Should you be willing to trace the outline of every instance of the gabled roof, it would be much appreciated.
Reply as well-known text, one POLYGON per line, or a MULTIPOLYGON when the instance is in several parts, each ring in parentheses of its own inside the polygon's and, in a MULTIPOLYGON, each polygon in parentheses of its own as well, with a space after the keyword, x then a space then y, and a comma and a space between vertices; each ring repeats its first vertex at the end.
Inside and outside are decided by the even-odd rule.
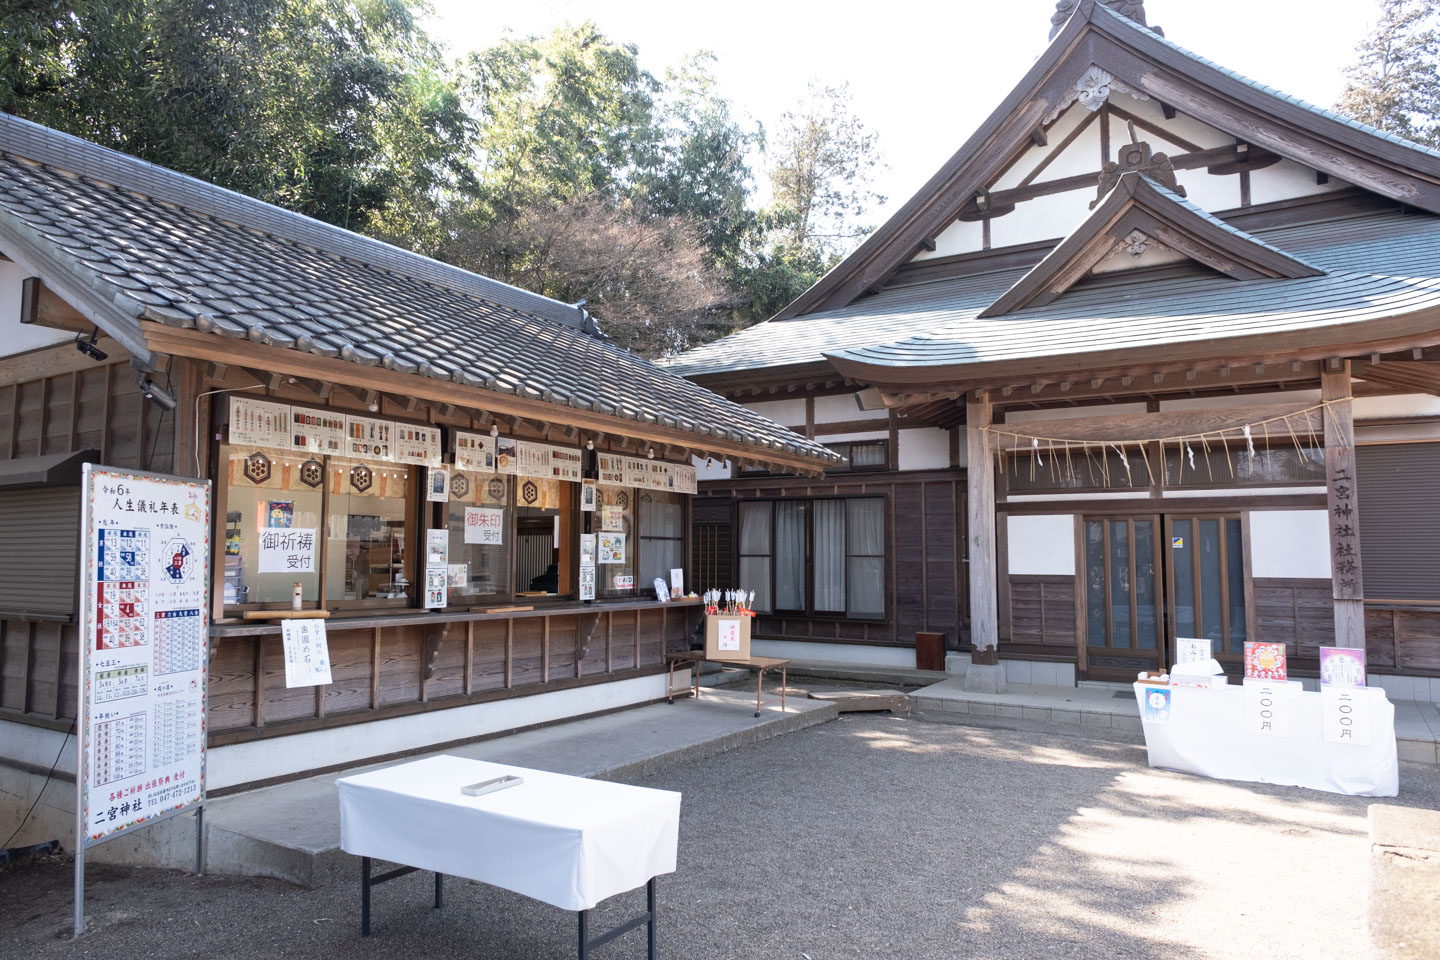
POLYGON ((954 219, 965 203, 1029 143, 1029 136, 1091 66, 1096 64, 1137 91, 1256 146, 1388 198, 1423 210, 1440 213, 1440 153, 1278 92, 1195 55, 1094 0, 1081 0, 1074 14, 1017 87, 927 184, 859 247, 774 318, 780 321, 847 305, 884 280, 954 219))
POLYGON ((1053 354, 1056 363, 1082 368, 1132 345, 1174 350, 1191 341, 1202 343, 1210 336, 1249 336, 1291 332, 1312 323, 1344 324, 1349 309, 1356 324, 1391 325, 1386 309, 1414 321, 1440 328, 1432 313, 1440 306, 1440 217, 1384 210, 1339 219, 1252 229, 1251 236, 1327 273, 1322 277, 1264 280, 1240 284, 1207 271, 1156 279, 1140 272, 1077 284, 1059 302, 986 321, 978 316, 1045 256, 1040 250, 1024 262, 944 280, 893 287, 849 305, 790 320, 765 322, 673 358, 668 368, 704 382, 782 371, 830 359, 846 373, 894 380, 905 375, 905 366, 918 363, 915 378, 935 378, 937 371, 923 366, 998 361, 1034 367, 1038 359, 1053 354))
POLYGON ((757 458, 815 470, 837 459, 828 449, 586 332, 575 308, 324 224, 14 117, 0 114, 0 249, 140 358, 148 357, 147 322, 342 360, 612 417, 618 434, 627 420, 678 431, 675 442, 709 450, 741 443, 757 458))
POLYGON ((1126 172, 1089 217, 1003 295, 978 315, 981 319, 1000 316, 1031 306, 1042 306, 1055 300, 1119 247, 1128 246, 1143 254, 1148 243, 1156 242, 1233 279, 1245 280, 1265 278, 1318 276, 1322 271, 1247 233, 1220 220, 1141 173, 1126 172))

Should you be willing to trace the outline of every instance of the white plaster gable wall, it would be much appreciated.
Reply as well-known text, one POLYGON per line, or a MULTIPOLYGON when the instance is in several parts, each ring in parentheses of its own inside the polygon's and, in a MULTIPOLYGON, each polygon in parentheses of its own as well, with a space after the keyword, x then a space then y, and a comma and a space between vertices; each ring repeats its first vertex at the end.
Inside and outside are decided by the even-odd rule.
POLYGON ((898 470, 917 470, 944 469, 949 468, 950 450, 949 432, 941 429, 918 428, 898 431, 898 470))
POLYGON ((856 394, 847 394, 816 397, 814 401, 814 417, 817 424, 873 419, 882 420, 888 419, 888 411, 882 409, 872 410, 861 410, 856 400, 856 394))
POLYGON ((8 356, 60 343, 73 338, 75 334, 38 326, 20 323, 20 313, 23 280, 29 275, 25 268, 14 262, 0 261, 0 334, 0 356, 8 356))
MULTIPOLYGON (((1084 220, 1097 191, 1092 186, 1082 190, 1036 198, 1017 205, 1014 211, 990 221, 992 249, 1064 237, 1084 220)), ((1173 135, 1174 140, 1137 126, 1136 137, 1172 157, 1189 151, 1180 141, 1206 149, 1236 143, 1236 138, 1183 113, 1167 120, 1157 100, 1140 101, 1123 92, 1111 92, 1111 101, 1118 107, 1173 135)), ((1345 189, 1346 183, 1332 178, 1327 184, 1317 184, 1315 171, 1289 160, 1250 173, 1251 203, 1259 204, 1345 189)), ((1187 199, 1211 213, 1239 208, 1242 202, 1239 174, 1212 175, 1201 167, 1177 172, 1177 182, 1186 188, 1187 199)), ((1078 104, 1068 109, 1047 131, 1047 145, 1029 147, 995 182, 991 191, 1015 188, 1064 139, 1094 114, 1078 104)), ((1082 131, 1037 177, 1039 182, 1095 172, 1100 168, 1100 124, 1097 120, 1082 131)), ((912 259, 918 261, 978 251, 983 248, 983 228, 980 222, 955 221, 936 237, 936 251, 921 251, 912 259)), ((1111 150, 1130 139, 1125 121, 1112 115, 1110 121, 1111 150)))
POLYGON ((1328 515, 1326 510, 1257 510, 1250 513, 1250 549, 1253 578, 1312 578, 1327 579, 1331 578, 1328 515))
POLYGON ((746 408, 783 426, 803 425, 805 421, 805 404, 803 399, 788 399, 777 401, 757 401, 743 404, 746 408))
POLYGON ((1012 575, 1074 576, 1075 572, 1075 518, 1071 515, 1017 515, 1007 517, 1007 538, 1008 572, 1012 575))
POLYGON ((1265 406, 1280 404, 1311 403, 1320 403, 1320 390, 1294 390, 1252 394, 1168 399, 1160 401, 1160 408, 1163 412, 1176 411, 1265 406))

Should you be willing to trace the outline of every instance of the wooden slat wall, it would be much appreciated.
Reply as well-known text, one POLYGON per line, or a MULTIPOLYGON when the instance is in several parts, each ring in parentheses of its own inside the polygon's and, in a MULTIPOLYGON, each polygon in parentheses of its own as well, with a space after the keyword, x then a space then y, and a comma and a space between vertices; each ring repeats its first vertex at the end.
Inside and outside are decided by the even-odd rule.
MULTIPOLYGON (((548 687, 603 680, 615 673, 634 670, 637 628, 642 669, 663 666, 663 651, 685 650, 700 615, 697 607, 668 608, 657 605, 652 609, 588 612, 430 624, 405 624, 380 628, 377 659, 373 628, 332 626, 328 634, 334 682, 317 695, 315 687, 286 689, 280 637, 223 637, 211 662, 209 727, 212 745, 311 728, 410 712, 419 701, 439 709, 491 698, 505 692, 507 674, 514 695, 544 692, 548 687), (471 691, 465 691, 466 647, 470 647, 471 691), (262 671, 256 678, 257 648, 262 671), (372 705, 372 694, 378 691, 378 705, 372 705), (577 668, 577 650, 585 653, 577 668)), ((22 698, 21 674, 12 680, 7 670, 0 674, 0 705, 22 698)), ((24 646, 29 629, 17 632, 13 642, 24 646)), ((15 662, 6 644, 0 647, 6 654, 0 665, 15 662)))
POLYGON ((1257 640, 1264 642, 1285 642, 1289 658, 1318 659, 1317 646, 1335 644, 1331 581, 1327 579, 1256 578, 1254 582, 1257 640))
POLYGON ((1075 576, 1062 576, 1011 575, 1009 579, 1010 589, 1010 643, 1018 645, 1036 645, 1056 648, 1056 654, 1074 655, 1077 641, 1075 615, 1075 576))
MULTIPOLYGON (((913 646, 915 632, 928 631, 945 633, 949 649, 957 649, 966 635, 967 619, 964 559, 965 543, 965 478, 962 470, 926 472, 922 477, 898 473, 835 476, 821 480, 777 477, 762 484, 749 483, 730 487, 723 481, 706 484, 704 499, 696 503, 696 517, 701 516, 699 503, 713 504, 718 496, 727 496, 732 502, 759 499, 884 496, 887 502, 886 528, 887 548, 887 615, 882 621, 860 621, 834 617, 766 616, 757 617, 755 635, 781 639, 913 646)), ((700 542, 705 532, 698 525, 691 542, 700 542)))

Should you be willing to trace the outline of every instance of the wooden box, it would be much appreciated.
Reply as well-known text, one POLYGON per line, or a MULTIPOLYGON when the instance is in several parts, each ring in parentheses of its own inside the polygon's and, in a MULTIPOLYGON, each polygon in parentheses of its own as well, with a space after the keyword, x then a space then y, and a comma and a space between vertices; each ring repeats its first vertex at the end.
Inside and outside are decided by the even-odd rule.
POLYGON ((751 616, 739 616, 712 615, 706 617, 705 655, 707 659, 718 660, 730 659, 741 660, 750 658, 751 616))

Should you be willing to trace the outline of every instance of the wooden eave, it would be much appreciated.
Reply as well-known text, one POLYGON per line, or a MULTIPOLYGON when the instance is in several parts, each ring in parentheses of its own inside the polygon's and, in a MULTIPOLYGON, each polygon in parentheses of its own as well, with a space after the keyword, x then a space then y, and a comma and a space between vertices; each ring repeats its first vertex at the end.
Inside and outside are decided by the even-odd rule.
POLYGON ((1005 293, 977 316, 991 318, 1050 303, 1079 281, 1135 229, 1200 263, 1237 280, 1319 276, 1323 272, 1243 233, 1225 228, 1158 189, 1152 181, 1138 173, 1126 173, 1086 221, 1005 293))
POLYGON ((482 410, 492 415, 569 426, 610 436, 634 438, 658 445, 667 445, 705 455, 765 464, 808 475, 819 475, 825 467, 816 459, 795 456, 780 450, 620 417, 613 417, 542 400, 500 393, 477 387, 345 360, 299 353, 294 350, 146 321, 140 325, 147 346, 156 353, 242 367, 280 376, 323 380, 359 394, 376 393, 482 410))
POLYGON ((1015 89, 925 186, 859 247, 777 315, 777 321, 847 305, 887 278, 957 216, 967 202, 1032 143, 1031 134, 1089 65, 1096 64, 1152 98, 1260 148, 1397 201, 1440 214, 1440 160, 1310 110, 1190 56, 1090 0, 1082 0, 1079 8, 1015 89))

